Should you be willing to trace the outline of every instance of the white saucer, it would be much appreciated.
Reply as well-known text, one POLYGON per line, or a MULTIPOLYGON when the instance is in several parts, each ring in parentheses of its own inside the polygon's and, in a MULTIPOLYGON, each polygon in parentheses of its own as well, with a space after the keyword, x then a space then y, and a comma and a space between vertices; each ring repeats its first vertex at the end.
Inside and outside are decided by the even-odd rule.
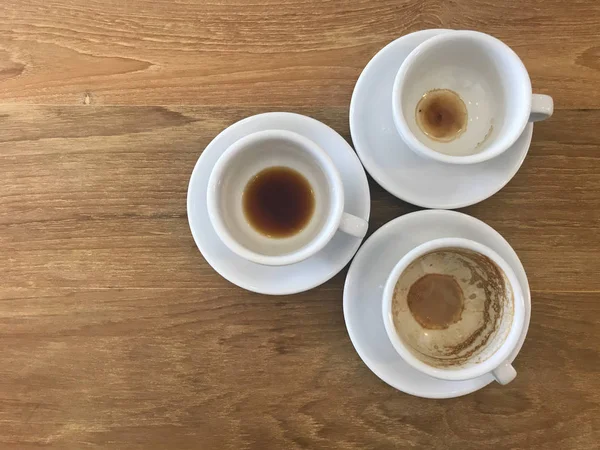
POLYGON ((350 105, 350 129, 355 149, 367 171, 383 188, 400 199, 422 207, 446 209, 460 208, 477 203, 493 195, 506 185, 518 171, 528 151, 532 136, 533 124, 529 123, 521 136, 513 146, 500 156, 482 163, 471 165, 449 165, 419 156, 408 148, 397 131, 392 118, 392 87, 397 72, 404 59, 415 47, 429 38, 449 30, 432 29, 416 32, 402 37, 392 42, 377 53, 365 67, 356 84, 350 105))
POLYGON ((193 170, 188 188, 187 211, 191 231, 197 246, 206 260, 219 274, 232 283, 253 292, 275 295, 293 294, 311 289, 327 281, 343 269, 353 257, 360 245, 361 239, 339 232, 334 237, 321 252, 301 262, 289 266, 271 267, 249 262, 230 251, 217 236, 209 220, 206 202, 208 179, 214 165, 224 150, 239 139, 251 133, 272 129, 289 130, 300 134, 312 140, 327 152, 340 172, 345 192, 345 211, 368 221, 370 212, 370 194, 366 175, 358 158, 348 143, 333 129, 312 118, 292 113, 266 113, 246 118, 230 126, 213 139, 202 153, 193 170))
POLYGON ((376 231, 363 245, 354 259, 347 276, 344 289, 343 306, 345 321, 350 338, 361 359, 380 379, 399 390, 412 395, 429 398, 447 398, 456 397, 476 391, 493 381, 493 377, 489 374, 467 381, 450 381, 440 380, 421 373, 407 364, 397 353, 388 338, 384 326, 382 315, 382 294, 387 277, 397 262, 411 249, 429 240, 448 237, 467 238, 483 244, 494 250, 511 265, 521 284, 525 300, 525 325, 517 347, 510 357, 511 361, 515 359, 523 344, 529 325, 531 310, 531 299, 528 281, 523 267, 515 252, 504 238, 490 226, 470 216, 453 211, 427 210, 407 214, 391 221, 376 231))

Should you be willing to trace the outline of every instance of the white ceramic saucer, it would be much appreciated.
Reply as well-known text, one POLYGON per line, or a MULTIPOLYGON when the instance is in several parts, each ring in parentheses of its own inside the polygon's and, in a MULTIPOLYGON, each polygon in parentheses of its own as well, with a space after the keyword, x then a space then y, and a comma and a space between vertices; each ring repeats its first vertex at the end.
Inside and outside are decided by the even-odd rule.
POLYGON ((206 197, 209 176, 216 162, 225 149, 239 139, 251 133, 272 129, 286 130, 298 133, 312 140, 328 153, 339 171, 344 185, 345 201, 345 211, 368 221, 370 212, 370 194, 366 175, 358 158, 348 143, 333 129, 312 118, 292 113, 274 112, 249 117, 230 126, 213 139, 202 153, 193 170, 188 188, 187 211, 191 231, 197 246, 209 264, 224 278, 245 289, 259 293, 275 295, 293 294, 311 289, 329 280, 346 266, 358 249, 362 240, 339 231, 323 250, 308 259, 292 265, 276 267, 263 266, 246 260, 231 252, 216 235, 208 216, 206 197))
POLYGON ((509 359, 513 362, 522 346, 528 329, 531 312, 531 299, 528 281, 523 267, 515 252, 504 238, 490 226, 470 216, 453 211, 435 210, 425 210, 405 215, 391 221, 376 231, 363 245, 357 254, 349 270, 345 283, 343 305, 345 321, 350 338, 361 359, 380 379, 399 390, 412 395, 429 398, 447 398, 456 397, 476 391, 493 381, 493 377, 489 374, 467 381, 450 381, 440 380, 421 373, 407 364, 398 354, 387 337, 382 316, 382 296, 386 279, 397 262, 411 249, 429 240, 448 237, 456 237, 470 239, 486 245, 498 253, 511 266, 520 282, 525 299, 525 317, 524 328, 518 344, 509 359))
POLYGON ((528 151, 532 136, 533 124, 529 123, 521 136, 513 146, 501 155, 489 161, 470 165, 450 165, 419 156, 408 148, 397 131, 392 116, 392 88, 396 74, 403 61, 414 48, 429 38, 450 30, 433 29, 416 32, 402 37, 389 44, 376 54, 366 66, 355 85, 350 108, 350 128, 354 146, 366 170, 383 188, 400 199, 419 206, 429 208, 451 209, 463 207, 477 203, 496 193, 509 182, 519 169, 528 151))

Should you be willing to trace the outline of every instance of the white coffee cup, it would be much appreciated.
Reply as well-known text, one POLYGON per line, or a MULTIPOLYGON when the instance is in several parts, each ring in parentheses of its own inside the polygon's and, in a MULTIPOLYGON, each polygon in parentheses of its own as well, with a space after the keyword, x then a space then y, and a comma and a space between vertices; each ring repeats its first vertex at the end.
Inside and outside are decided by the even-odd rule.
POLYGON ((344 189, 340 175, 331 158, 316 143, 297 133, 283 130, 269 130, 254 133, 240 139, 227 148, 218 160, 209 179, 207 195, 207 205, 210 220, 218 236, 229 249, 241 257, 259 264, 275 266, 294 264, 316 254, 332 239, 338 229, 361 239, 366 233, 369 224, 363 219, 344 212, 344 189), (244 215, 242 199, 246 185, 255 175, 267 168, 281 166, 291 168, 303 175, 311 186, 315 200, 315 209, 307 225, 295 235, 284 238, 267 237, 253 228, 244 215))
POLYGON ((496 252, 477 242, 460 238, 444 238, 426 242, 404 255, 391 272, 384 287, 382 312, 386 332, 395 350, 410 366, 423 373, 439 379, 450 380, 467 380, 489 373, 501 384, 507 384, 515 378, 516 374, 509 357, 518 344, 524 326, 525 310, 522 290, 514 271, 496 252), (460 319, 445 329, 424 328, 413 315, 407 299, 406 287, 415 285, 416 281, 428 274, 440 274, 452 276, 464 295, 464 301, 460 319), (477 298, 476 292, 484 292, 487 299, 495 295, 503 303, 491 302, 487 308, 477 309, 482 304, 476 300, 471 300, 472 306, 468 305, 469 299, 477 298), (437 345, 446 337, 453 340, 447 347, 459 348, 462 353, 455 356, 440 356, 445 347, 437 345), (483 272, 491 282, 482 290, 478 284, 483 272), (481 330, 484 323, 490 325, 480 335, 479 343, 473 330, 481 330), (485 320, 486 311, 499 319, 493 321, 485 320), (432 357, 427 348, 441 353, 432 357), (469 267, 477 267, 473 273, 469 267), (489 286, 501 286, 495 290, 489 286), (393 308, 395 291, 397 297, 393 308))
POLYGON ((395 78, 392 96, 393 117, 397 130, 408 147, 418 154, 446 163, 461 164, 478 163, 496 157, 511 147, 523 132, 528 122, 544 120, 553 114, 553 100, 549 95, 532 94, 531 82, 524 64, 513 50, 501 41, 489 35, 474 31, 450 31, 431 38, 416 47, 404 60, 395 78), (467 111, 466 129, 452 141, 442 142, 432 138, 421 129, 416 118, 417 106, 425 94, 441 89, 454 91, 458 95, 467 111))

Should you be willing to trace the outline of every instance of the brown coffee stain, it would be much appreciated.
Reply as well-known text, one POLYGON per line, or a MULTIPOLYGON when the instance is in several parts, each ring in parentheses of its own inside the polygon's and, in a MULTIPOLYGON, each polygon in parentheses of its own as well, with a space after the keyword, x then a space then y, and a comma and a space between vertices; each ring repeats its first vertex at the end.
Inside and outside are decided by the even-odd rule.
POLYGON ((491 135, 494 129, 494 127, 491 123, 490 127, 487 132, 483 139, 475 146, 475 149, 479 149, 488 139, 491 135))
POLYGON ((417 124, 423 133, 434 140, 442 142, 449 142, 459 137, 466 129, 468 121, 467 109, 465 103, 457 93, 449 89, 434 89, 425 93, 417 105, 415 113, 417 124))
POLYGON ((454 358, 447 361, 448 365, 455 365, 463 363, 484 348, 496 333, 503 311, 505 298, 513 302, 512 291, 507 296, 504 274, 496 264, 485 255, 461 249, 450 249, 454 253, 466 257, 461 261, 469 271, 471 276, 469 282, 484 290, 485 296, 482 324, 459 344, 447 348, 446 356, 454 358), (483 274, 479 273, 477 269, 482 270, 483 274), (479 340, 478 345, 472 345, 479 340), (472 264, 468 259, 473 260, 472 264))
POLYGON ((407 303, 410 311, 414 318, 423 328, 430 329, 442 330, 459 321, 464 307, 464 297, 462 289, 455 279, 449 275, 431 273, 423 276, 413 283, 409 289, 407 296, 407 303))
MULTIPOLYGON (((513 293, 502 270, 487 256, 469 250, 458 248, 449 248, 433 252, 445 257, 445 253, 456 255, 468 272, 467 278, 461 278, 460 282, 482 289, 481 296, 482 320, 478 327, 457 344, 436 347, 437 356, 423 352, 426 357, 436 359, 435 366, 446 367, 461 365, 480 354, 496 336, 500 326, 505 307, 512 311, 511 305, 514 301, 513 293)), ((447 274, 431 273, 423 275, 411 285, 405 295, 408 308, 415 321, 424 329, 445 330, 455 323, 459 323, 467 306, 462 288, 457 279, 447 274), (460 298, 460 306, 456 299, 460 298), (441 303, 440 298, 444 299, 441 303)), ((477 294, 471 293, 467 299, 473 301, 477 299, 477 294)), ((398 295, 399 283, 395 289, 394 296, 398 295)))

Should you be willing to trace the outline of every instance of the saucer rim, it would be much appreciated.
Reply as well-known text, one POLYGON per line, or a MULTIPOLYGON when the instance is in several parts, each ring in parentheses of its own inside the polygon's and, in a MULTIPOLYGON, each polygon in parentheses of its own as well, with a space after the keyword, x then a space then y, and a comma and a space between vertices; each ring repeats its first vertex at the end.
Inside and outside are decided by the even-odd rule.
MULTIPOLYGON (((343 312, 347 333, 354 348, 361 360, 375 376, 385 383, 401 392, 418 397, 440 399, 461 397, 477 391, 490 384, 494 379, 487 374, 482 375, 471 380, 476 385, 457 391, 453 391, 440 395, 432 395, 425 392, 418 392, 410 389, 406 389, 396 380, 391 379, 382 373, 368 355, 363 352, 361 345, 355 342, 364 340, 356 336, 356 332, 349 322, 349 285, 352 279, 360 276, 354 273, 357 269, 355 265, 360 259, 362 254, 369 251, 370 242, 378 239, 378 235, 384 234, 389 228, 402 227, 402 222, 409 218, 413 219, 417 216, 451 215, 460 220, 468 221, 490 234, 500 238, 515 257, 518 265, 509 264, 517 274, 522 274, 526 282, 526 286, 521 286, 525 303, 525 319, 522 331, 517 344, 508 359, 512 364, 522 349, 530 325, 532 308, 530 287, 527 274, 516 252, 505 238, 495 229, 481 220, 467 214, 456 211, 441 209, 426 209, 402 215, 391 220, 380 227, 363 243, 354 258, 346 276, 343 293, 343 312)), ((439 379, 440 383, 452 383, 452 381, 439 379)), ((382 299, 378 299, 378 303, 380 311, 382 299)), ((495 247, 489 247, 496 251, 495 247)), ((484 242, 483 245, 490 246, 484 242)))
MULTIPOLYGON (((349 127, 354 148, 365 170, 377 183, 390 194, 403 201, 423 208, 452 210, 470 206, 481 202, 493 196, 503 189, 514 177, 521 167, 529 151, 533 134, 533 123, 528 122, 521 136, 526 133, 528 134, 525 150, 521 150, 521 156, 511 172, 507 174, 500 186, 496 189, 467 201, 450 203, 424 202, 419 198, 413 198, 402 190, 401 184, 391 184, 384 181, 380 175, 381 171, 369 156, 368 145, 361 145, 361 139, 358 132, 359 125, 356 118, 358 106, 357 94, 366 82, 367 77, 366 72, 386 57, 391 48, 404 45, 402 41, 410 37, 415 37, 422 34, 432 33, 431 38, 442 34, 459 30, 441 28, 439 29, 426 29, 406 34, 392 41, 379 50, 369 61, 360 73, 353 90, 349 110, 349 127)), ((493 164, 495 157, 489 160, 480 162, 472 165, 493 164)), ((438 163, 451 167, 453 164, 436 161, 438 163)), ((404 151, 413 151, 404 144, 404 151)))
MULTIPOLYGON (((186 212, 188 219, 188 225, 196 246, 202 256, 215 272, 232 284, 248 291, 260 294, 273 296, 280 295, 291 295, 308 291, 325 283, 341 272, 352 260, 365 239, 354 237, 353 249, 340 267, 331 273, 327 273, 324 277, 315 276, 315 280, 309 284, 293 286, 288 289, 273 290, 267 287, 254 285, 239 281, 234 274, 216 268, 215 264, 220 266, 212 252, 207 250, 197 235, 201 230, 194 230, 193 219, 190 213, 192 198, 192 187, 199 183, 204 183, 202 179, 195 180, 200 176, 201 167, 204 163, 206 151, 211 147, 217 145, 224 135, 231 132, 233 128, 243 127, 257 120, 268 120, 273 117, 286 118, 291 121, 304 120, 308 124, 323 128, 321 132, 334 133, 345 146, 347 157, 351 159, 356 168, 356 175, 361 174, 362 191, 366 193, 364 200, 365 213, 363 219, 368 222, 371 214, 371 198, 367 175, 358 156, 351 145, 335 130, 326 124, 312 117, 297 113, 282 111, 270 111, 246 117, 228 126, 217 134, 203 149, 193 167, 188 183, 186 199, 186 212)), ((295 264, 303 264, 320 254, 317 254, 295 264)), ((270 268, 247 260, 247 264, 270 268)), ((267 127, 263 129, 283 129, 280 127, 267 127)), ((205 182, 208 187, 208 178, 205 182)), ((240 257, 232 252, 235 257, 240 257)), ((277 265, 271 268, 276 269, 277 265)), ((324 149, 328 154, 328 150, 324 149)))

